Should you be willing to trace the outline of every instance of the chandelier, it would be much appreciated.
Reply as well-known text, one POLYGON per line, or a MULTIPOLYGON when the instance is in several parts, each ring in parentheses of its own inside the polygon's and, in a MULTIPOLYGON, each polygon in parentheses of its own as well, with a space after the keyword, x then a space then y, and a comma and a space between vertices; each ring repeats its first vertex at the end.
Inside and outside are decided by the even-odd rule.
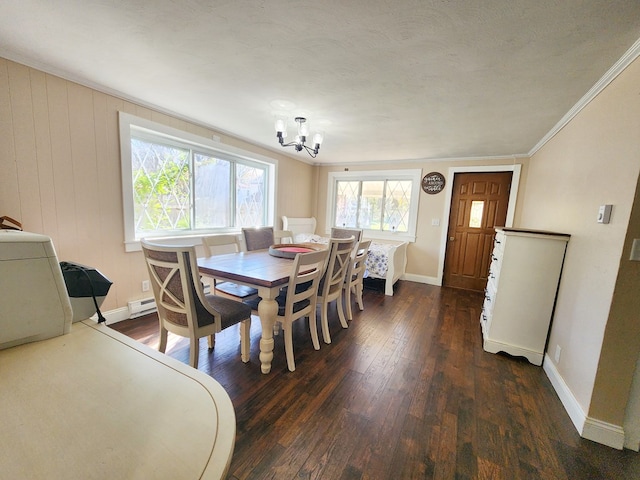
POLYGON ((319 132, 313 136, 313 148, 309 147, 305 143, 309 134, 309 127, 307 123, 307 119, 303 117, 297 117, 294 119, 297 124, 297 134, 293 142, 284 143, 284 140, 287 136, 286 123, 286 119, 282 118, 277 118, 275 125, 278 141, 282 147, 288 147, 293 146, 298 153, 304 149, 312 158, 316 158, 321 144, 323 140, 323 135, 319 132))

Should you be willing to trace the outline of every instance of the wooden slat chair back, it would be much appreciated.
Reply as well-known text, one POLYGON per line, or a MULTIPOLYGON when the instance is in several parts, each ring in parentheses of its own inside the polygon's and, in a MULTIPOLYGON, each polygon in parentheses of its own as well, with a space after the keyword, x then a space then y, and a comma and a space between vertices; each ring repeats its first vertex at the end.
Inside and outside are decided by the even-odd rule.
POLYGON ((160 338, 159 351, 164 353, 167 345, 167 333, 170 332, 190 339, 190 365, 197 369, 199 353, 199 339, 205 336, 209 337, 209 346, 213 349, 215 333, 237 323, 241 323, 241 355, 244 362, 249 361, 251 309, 242 303, 213 295, 205 295, 198 271, 194 246, 174 246, 154 244, 143 239, 141 242, 158 311, 160 338))
MULTIPOLYGON (((295 372, 295 364, 293 347, 292 324, 296 320, 307 317, 309 318, 309 327, 315 351, 320 348, 317 331, 316 312, 319 285, 320 279, 325 271, 329 252, 327 249, 313 252, 297 254, 293 262, 290 276, 287 284, 276 298, 278 306, 277 323, 281 323, 284 334, 285 349, 288 369, 295 372)), ((258 312, 258 305, 261 299, 259 297, 245 302, 254 312, 258 312)))
POLYGON ((236 234, 220 234, 218 235, 210 235, 202 237, 202 243, 204 250, 206 256, 220 255, 222 254, 235 253, 241 251, 241 245, 240 236, 236 234))
POLYGON ((318 297, 318 302, 321 308, 321 322, 324 340, 328 345, 331 341, 328 324, 328 304, 335 300, 337 303, 337 308, 340 321, 343 328, 348 328, 348 324, 345 318, 342 302, 343 285, 345 281, 346 271, 349 265, 353 248, 356 239, 352 236, 344 239, 338 238, 331 238, 329 245, 329 257, 326 270, 323 277, 320 282, 318 297))
POLYGON ((285 349, 288 367, 289 371, 295 371, 295 365, 292 334, 292 323, 296 320, 307 317, 313 344, 315 350, 319 350, 320 346, 318 338, 316 317, 318 290, 320 279, 326 268, 326 261, 329 254, 328 250, 312 252, 296 255, 286 291, 283 311, 279 308, 278 316, 283 317, 281 321, 284 333, 285 349))
POLYGON ((351 321, 353 318, 351 302, 351 294, 355 295, 357 305, 361 311, 364 309, 363 300, 363 280, 366 267, 366 260, 370 246, 372 240, 360 241, 353 251, 351 260, 345 276, 345 282, 344 286, 346 311, 347 320, 351 321))
MULTIPOLYGON (((206 256, 210 256, 241 252, 241 246, 240 236, 235 234, 223 234, 219 235, 213 235, 202 237, 202 243, 206 256)), ((215 294, 238 301, 242 301, 257 297, 258 293, 257 289, 229 281, 220 281, 213 278, 213 286, 215 294)))

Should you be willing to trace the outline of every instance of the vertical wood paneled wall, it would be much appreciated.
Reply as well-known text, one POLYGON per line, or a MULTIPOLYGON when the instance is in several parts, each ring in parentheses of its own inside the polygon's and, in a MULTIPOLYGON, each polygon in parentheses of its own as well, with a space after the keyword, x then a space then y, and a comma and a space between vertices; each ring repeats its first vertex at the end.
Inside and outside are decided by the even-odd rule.
MULTIPOLYGON (((141 281, 148 277, 141 252, 126 253, 124 247, 118 111, 122 111, 209 138, 213 135, 221 136, 224 143, 226 139, 223 134, 155 111, 14 62, 0 58, 0 215, 8 215, 21 221, 25 230, 51 236, 60 260, 73 261, 96 267, 114 282, 103 307, 105 311, 126 306, 128 301, 151 295, 141 291, 141 281)), ((229 138, 229 143, 279 160, 277 185, 292 184, 295 177, 296 189, 279 189, 276 201, 276 226, 281 215, 310 216, 314 193, 314 167, 229 138)))

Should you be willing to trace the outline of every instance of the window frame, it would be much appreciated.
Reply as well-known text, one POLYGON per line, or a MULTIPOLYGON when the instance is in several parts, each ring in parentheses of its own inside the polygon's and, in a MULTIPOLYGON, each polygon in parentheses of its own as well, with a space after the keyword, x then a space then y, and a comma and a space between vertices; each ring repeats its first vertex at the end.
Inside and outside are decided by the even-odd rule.
POLYGON ((392 171, 384 170, 360 171, 337 171, 328 173, 326 221, 326 233, 330 232, 336 217, 336 197, 338 181, 375 181, 398 180, 408 180, 412 182, 410 202, 408 232, 392 232, 377 230, 363 229, 363 236, 372 239, 404 240, 403 241, 415 242, 416 235, 422 173, 422 169, 401 169, 392 171))
MULTIPOLYGON (((140 238, 136 236, 135 225, 132 167, 131 137, 143 137, 147 140, 162 140, 226 160, 252 166, 263 166, 266 170, 266 181, 265 196, 266 200, 265 225, 273 225, 275 216, 276 184, 278 162, 274 159, 238 148, 223 144, 219 142, 123 112, 119 112, 119 122, 123 208, 124 236, 125 252, 141 251, 140 238)), ((194 229, 175 231, 155 232, 148 237, 161 238, 169 242, 173 239, 196 238, 216 233, 237 233, 241 232, 241 227, 226 227, 222 228, 194 229)), ((231 195, 235 197, 235 188, 231 188, 231 195)), ((193 217, 193 208, 191 213, 193 217)))

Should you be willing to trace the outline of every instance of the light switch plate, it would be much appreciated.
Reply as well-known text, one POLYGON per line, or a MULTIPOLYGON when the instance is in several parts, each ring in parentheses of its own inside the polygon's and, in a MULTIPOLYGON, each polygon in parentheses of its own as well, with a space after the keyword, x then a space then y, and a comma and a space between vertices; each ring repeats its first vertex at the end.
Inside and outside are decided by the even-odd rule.
POLYGON ((556 345, 556 347, 554 357, 555 362, 557 365, 560 361, 561 353, 561 347, 558 345, 556 345))
POLYGON ((599 208, 597 220, 598 223, 607 224, 610 222, 610 218, 612 209, 612 205, 601 205, 599 208))

